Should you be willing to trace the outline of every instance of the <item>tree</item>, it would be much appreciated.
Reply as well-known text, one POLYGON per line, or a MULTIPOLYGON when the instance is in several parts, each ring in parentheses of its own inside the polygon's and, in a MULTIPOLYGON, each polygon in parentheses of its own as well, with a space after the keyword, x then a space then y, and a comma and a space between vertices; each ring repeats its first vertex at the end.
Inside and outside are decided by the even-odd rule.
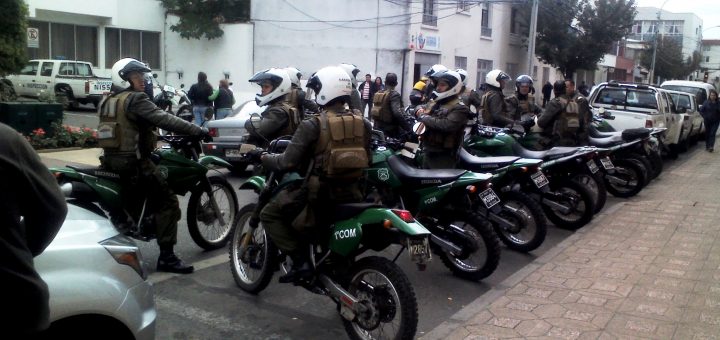
MULTIPOLYGON (((666 79, 681 79, 686 77, 699 68, 701 58, 700 54, 696 51, 684 61, 682 54, 682 47, 678 41, 672 38, 663 38, 659 36, 656 54, 654 76, 666 79)), ((649 69, 652 67, 653 47, 651 43, 643 52, 640 61, 641 65, 649 69)))
POLYGON ((183 0, 161 0, 162 4, 170 14, 178 15, 180 19, 178 24, 170 26, 171 30, 179 33, 182 38, 188 39, 192 38, 197 39, 204 37, 209 40, 221 37, 224 33, 220 26, 223 23, 232 23, 243 22, 249 20, 250 14, 250 0, 197 0, 193 1, 183 0))
POLYGON ((26 46, 26 35, 28 11, 26 5, 23 0, 5 0, 0 3, 0 76, 19 72, 27 61, 26 46))
MULTIPOLYGON (((596 0, 592 2, 588 0, 546 0, 539 3, 536 43, 536 54, 539 59, 559 69, 567 78, 571 78, 578 69, 594 69, 612 44, 624 37, 632 26, 636 12, 634 0, 596 0)), ((527 33, 532 2, 530 2, 519 9, 526 22, 521 24, 527 33)))

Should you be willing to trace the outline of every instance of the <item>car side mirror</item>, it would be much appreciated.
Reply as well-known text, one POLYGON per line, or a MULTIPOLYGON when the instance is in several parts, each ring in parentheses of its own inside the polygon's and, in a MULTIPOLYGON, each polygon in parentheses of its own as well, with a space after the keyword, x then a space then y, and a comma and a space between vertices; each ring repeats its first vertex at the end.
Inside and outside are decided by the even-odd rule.
POLYGON ((153 78, 157 79, 158 78, 158 74, 156 73, 154 73, 152 74, 153 78))
POLYGON ((413 130, 415 134, 419 136, 425 133, 426 128, 423 122, 416 122, 413 126, 413 130))

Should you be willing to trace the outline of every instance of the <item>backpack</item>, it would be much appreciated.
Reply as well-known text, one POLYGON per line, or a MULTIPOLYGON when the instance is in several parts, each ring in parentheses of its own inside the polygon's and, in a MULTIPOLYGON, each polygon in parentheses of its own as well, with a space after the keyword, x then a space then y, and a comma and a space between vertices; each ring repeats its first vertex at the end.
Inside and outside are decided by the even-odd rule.
POLYGON ((378 91, 373 97, 373 107, 371 111, 371 116, 373 120, 379 120, 385 122, 391 122, 392 116, 387 114, 384 109, 386 99, 389 99, 389 95, 390 91, 378 91), (390 116, 390 120, 388 121, 386 116, 390 116))
POLYGON ((356 179, 362 177, 362 170, 369 166, 368 152, 365 148, 365 124, 362 116, 351 112, 337 114, 332 112, 321 112, 318 118, 320 123, 320 134, 315 151, 316 159, 315 168, 320 170, 321 177, 333 179, 356 179))
POLYGON ((554 123, 553 132, 554 135, 562 136, 567 135, 574 135, 581 127, 581 123, 578 104, 574 99, 568 100, 566 98, 560 97, 558 100, 563 108, 561 112, 554 123))

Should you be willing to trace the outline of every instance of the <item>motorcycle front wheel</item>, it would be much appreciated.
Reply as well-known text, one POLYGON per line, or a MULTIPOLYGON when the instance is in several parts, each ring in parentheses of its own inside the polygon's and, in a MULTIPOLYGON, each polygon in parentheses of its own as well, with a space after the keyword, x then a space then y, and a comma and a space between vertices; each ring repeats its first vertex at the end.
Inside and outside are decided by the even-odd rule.
POLYGON ((607 191, 602 173, 599 171, 593 174, 589 172, 576 174, 572 177, 573 180, 581 185, 586 187, 593 197, 594 211, 595 214, 599 213, 605 205, 607 198, 607 191))
POLYGON ((408 278, 399 266, 387 259, 375 256, 369 256, 361 259, 352 265, 350 269, 348 282, 342 286, 362 304, 368 309, 357 315, 351 322, 343 318, 343 324, 350 339, 360 340, 379 339, 414 339, 416 333, 418 320, 418 310, 416 298, 413 288, 408 278))
POLYGON ((247 292, 252 294, 256 294, 265 289, 270 282, 277 267, 277 256, 278 250, 267 235, 261 225, 254 229, 250 227, 249 221, 254 212, 256 204, 249 204, 239 211, 235 220, 234 230, 230 239, 229 248, 230 268, 235 281, 238 287, 247 292))
POLYGON ((493 223, 496 232, 501 241, 510 249, 522 252, 529 252, 539 247, 543 242, 546 236, 547 228, 544 214, 541 207, 533 200, 525 194, 517 191, 509 191, 501 194, 502 210, 498 215, 502 218, 512 223, 515 226, 509 230, 501 227, 499 224, 493 223))
POLYGON ((210 192, 216 203, 219 211, 216 212, 208 194, 199 187, 192 191, 188 204, 187 213, 187 222, 190 235, 196 244, 206 250, 213 250, 225 246, 232 233, 233 223, 238 210, 238 202, 236 194, 231 185, 222 177, 213 176, 208 178, 211 188, 210 192), (221 223, 218 213, 223 217, 224 223, 221 223))
POLYGON ((543 199, 543 209, 548 219, 558 228, 572 230, 577 230, 590 222, 594 214, 593 198, 591 193, 587 188, 576 182, 571 180, 563 180, 558 183, 553 185, 553 193, 545 195, 543 199), (563 207, 556 207, 555 204, 558 204, 563 207), (553 202, 546 202, 548 200, 553 202))

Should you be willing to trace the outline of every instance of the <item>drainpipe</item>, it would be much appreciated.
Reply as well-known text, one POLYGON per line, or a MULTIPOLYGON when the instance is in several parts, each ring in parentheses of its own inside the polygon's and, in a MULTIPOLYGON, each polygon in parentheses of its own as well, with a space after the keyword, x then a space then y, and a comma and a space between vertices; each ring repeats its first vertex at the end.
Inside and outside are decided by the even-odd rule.
POLYGON ((403 55, 401 72, 400 75, 401 79, 399 82, 401 98, 404 98, 404 84, 405 76, 404 78, 406 66, 406 61, 408 52, 410 52, 410 49, 403 49, 402 51, 403 55))
POLYGON ((167 23, 168 11, 166 10, 164 15, 163 36, 163 67, 164 83, 166 84, 168 83, 167 76, 168 71, 167 58, 167 29, 166 31, 167 23))

